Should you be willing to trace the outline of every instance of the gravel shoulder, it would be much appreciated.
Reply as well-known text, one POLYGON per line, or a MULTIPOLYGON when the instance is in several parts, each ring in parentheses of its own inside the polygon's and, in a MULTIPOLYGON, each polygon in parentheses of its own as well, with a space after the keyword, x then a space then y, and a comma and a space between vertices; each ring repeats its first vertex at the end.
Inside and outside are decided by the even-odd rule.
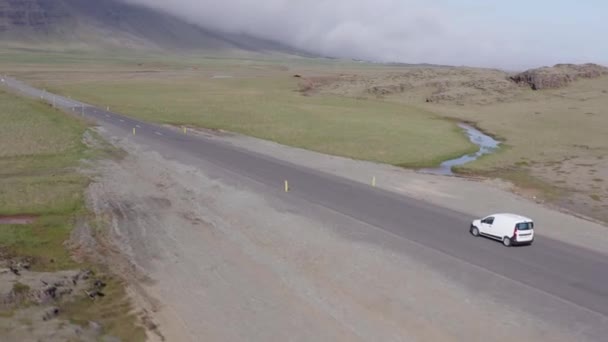
MULTIPOLYGON (((237 180, 233 183, 217 180, 218 170, 211 165, 184 165, 126 140, 110 139, 112 143, 130 153, 123 161, 103 161, 87 195, 88 202, 98 218, 110 224, 109 234, 116 247, 128 258, 137 272, 145 276, 139 287, 151 304, 162 335, 169 341, 226 340, 302 341, 407 340, 451 341, 476 340, 510 341, 513 329, 518 328, 518 339, 559 341, 586 340, 581 331, 573 331, 555 321, 544 321, 539 314, 530 313, 495 296, 481 295, 420 261, 426 251, 422 247, 402 241, 387 233, 321 208, 314 208, 303 211, 295 204, 254 190, 255 186, 237 180)), ((284 158, 300 159, 301 155, 285 148, 284 158)), ((486 273, 490 283, 500 288, 504 282, 486 273)), ((332 162, 314 164, 325 170, 338 167, 332 162)), ((270 143, 267 152, 280 158, 280 151, 270 143)), ((233 143, 247 143, 248 139, 231 137, 233 143)), ((430 192, 420 186, 418 192, 422 197, 430 192)), ((349 177, 362 177, 362 173, 352 173, 349 177)), ((445 191, 432 196, 440 198, 445 191)))

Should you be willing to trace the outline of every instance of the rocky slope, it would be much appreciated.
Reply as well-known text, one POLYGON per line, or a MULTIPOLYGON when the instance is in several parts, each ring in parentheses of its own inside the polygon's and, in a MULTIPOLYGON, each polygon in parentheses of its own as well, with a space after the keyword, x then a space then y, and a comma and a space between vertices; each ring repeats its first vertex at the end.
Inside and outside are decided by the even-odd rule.
POLYGON ((529 86, 534 90, 561 88, 578 79, 583 78, 597 78, 608 74, 608 68, 595 64, 588 63, 583 65, 565 64, 558 64, 552 67, 546 67, 529 70, 512 76, 510 79, 519 84, 524 84, 529 86))
POLYGON ((135 48, 206 50, 240 50, 262 52, 277 52, 293 54, 304 54, 287 46, 274 42, 243 35, 229 34, 212 30, 185 22, 175 17, 150 9, 128 4, 118 0, 0 0, 0 41, 33 43, 44 42, 78 43, 93 46, 114 46, 135 48))
POLYGON ((2 0, 0 3, 0 31, 5 32, 13 30, 15 28, 28 28, 41 31, 44 31, 54 23, 59 22, 67 17, 67 11, 58 3, 53 3, 46 1, 24 0, 20 1, 10 0, 2 0))
POLYGON ((306 75, 298 75, 302 80, 300 90, 307 95, 317 92, 328 93, 350 97, 368 97, 387 98, 413 103, 436 103, 464 105, 469 104, 482 105, 510 101, 532 89, 536 90, 566 87, 577 80, 608 76, 608 68, 595 64, 559 64, 555 66, 533 69, 517 74, 510 74, 502 70, 460 67, 413 67, 391 68, 381 72, 371 73, 346 74, 318 77, 310 77, 306 75))

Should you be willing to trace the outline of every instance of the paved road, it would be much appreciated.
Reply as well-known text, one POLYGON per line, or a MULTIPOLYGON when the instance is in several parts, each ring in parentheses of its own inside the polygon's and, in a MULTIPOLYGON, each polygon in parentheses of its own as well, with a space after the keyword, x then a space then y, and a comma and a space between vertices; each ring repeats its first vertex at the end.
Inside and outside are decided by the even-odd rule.
POLYGON ((469 223, 473 218, 467 215, 424 203, 417 200, 307 168, 298 166, 199 136, 187 135, 174 130, 147 123, 32 88, 16 80, 4 77, 2 84, 32 97, 43 98, 57 106, 90 118, 120 134, 131 134, 134 127, 136 131, 135 138, 162 144, 166 147, 212 163, 219 167, 277 189, 282 189, 284 179, 290 182, 290 193, 275 195, 295 197, 326 208, 382 229, 431 249, 442 258, 454 259, 467 267, 460 279, 475 288, 517 303, 563 324, 569 324, 574 329, 584 330, 587 337, 599 340, 608 336, 608 256, 538 235, 534 245, 529 247, 505 248, 498 243, 474 238, 468 234, 469 223), (474 270, 491 274, 494 278, 473 278, 474 270), (509 293, 496 293, 499 289, 508 288, 509 293))

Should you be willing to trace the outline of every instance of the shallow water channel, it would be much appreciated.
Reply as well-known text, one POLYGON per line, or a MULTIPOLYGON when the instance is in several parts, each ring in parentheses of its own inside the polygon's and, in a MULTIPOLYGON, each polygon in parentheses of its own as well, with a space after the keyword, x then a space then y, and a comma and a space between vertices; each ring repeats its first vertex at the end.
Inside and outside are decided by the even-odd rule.
POLYGON ((431 169, 422 169, 421 172, 442 175, 452 175, 454 174, 452 170, 453 167, 463 165, 476 160, 483 155, 494 153, 498 148, 500 143, 491 137, 483 133, 472 126, 464 123, 459 123, 459 125, 467 135, 470 141, 480 147, 476 153, 464 155, 458 158, 445 161, 437 168, 431 169))

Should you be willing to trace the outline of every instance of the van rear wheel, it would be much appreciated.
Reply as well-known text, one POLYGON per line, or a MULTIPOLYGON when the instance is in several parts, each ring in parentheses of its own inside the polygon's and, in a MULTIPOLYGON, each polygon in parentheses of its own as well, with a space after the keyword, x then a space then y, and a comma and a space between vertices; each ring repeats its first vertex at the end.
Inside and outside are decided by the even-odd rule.
POLYGON ((512 242, 510 238, 508 237, 504 237, 502 242, 504 246, 509 247, 512 245, 512 242))

